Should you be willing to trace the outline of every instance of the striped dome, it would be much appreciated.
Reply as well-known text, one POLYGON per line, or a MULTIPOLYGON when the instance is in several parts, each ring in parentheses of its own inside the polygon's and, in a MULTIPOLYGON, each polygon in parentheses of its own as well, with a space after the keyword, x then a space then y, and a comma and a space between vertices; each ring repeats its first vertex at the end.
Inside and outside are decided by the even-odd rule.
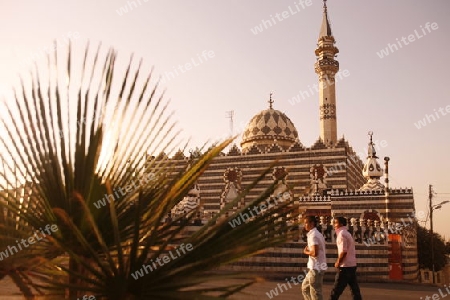
POLYGON ((298 133, 292 121, 282 112, 270 108, 260 112, 252 118, 243 134, 241 144, 243 151, 249 148, 254 144, 260 147, 262 150, 273 144, 276 140, 279 145, 286 149, 298 140, 298 133))

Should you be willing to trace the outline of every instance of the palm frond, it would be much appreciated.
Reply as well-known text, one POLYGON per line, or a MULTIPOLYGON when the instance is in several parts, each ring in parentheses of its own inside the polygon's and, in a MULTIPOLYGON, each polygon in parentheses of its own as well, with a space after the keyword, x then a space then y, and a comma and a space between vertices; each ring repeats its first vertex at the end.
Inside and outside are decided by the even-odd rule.
MULTIPOLYGON (((193 234, 186 235, 189 223, 194 219, 196 211, 189 212, 186 216, 169 221, 165 220, 171 209, 181 201, 211 163, 233 140, 229 139, 211 147, 204 154, 192 158, 187 164, 182 166, 167 156, 180 146, 177 127, 168 106, 151 75, 142 76, 142 61, 136 64, 132 56, 123 72, 119 75, 118 56, 112 48, 104 52, 100 46, 93 53, 87 45, 78 67, 78 58, 72 55, 72 44, 67 51, 48 58, 48 71, 39 74, 37 67, 32 73, 29 83, 23 82, 13 101, 5 103, 8 118, 1 120, 6 133, 0 136, 0 146, 5 149, 0 155, 5 166, 0 174, 0 205, 6 213, 0 217, 0 237, 4 238, 0 248, 18 238, 30 236, 36 229, 55 224, 58 230, 42 242, 17 255, 17 265, 30 272, 17 273, 13 279, 25 295, 45 291, 53 295, 67 295, 70 299, 87 294, 94 294, 99 299, 214 299, 228 296, 239 291, 256 281, 251 275, 218 273, 218 267, 258 253, 286 241, 292 232, 291 202, 283 202, 260 213, 251 220, 235 228, 229 224, 236 215, 228 215, 229 208, 239 202, 266 176, 271 166, 237 198, 226 206, 212 219, 193 234), (192 249, 149 272, 143 268, 168 255, 183 245, 192 245, 192 249), (18 179, 33 187, 26 203, 17 194, 21 185, 13 185, 18 179), (227 284, 222 281, 226 278, 239 278, 240 283, 227 284), (34 256, 40 262, 34 267, 28 266, 34 256), (211 280, 216 282, 215 286, 208 285, 211 280), (145 270, 148 274, 137 276, 145 270)), ((275 182, 237 214, 245 212, 249 207, 258 206, 274 193, 275 182)))

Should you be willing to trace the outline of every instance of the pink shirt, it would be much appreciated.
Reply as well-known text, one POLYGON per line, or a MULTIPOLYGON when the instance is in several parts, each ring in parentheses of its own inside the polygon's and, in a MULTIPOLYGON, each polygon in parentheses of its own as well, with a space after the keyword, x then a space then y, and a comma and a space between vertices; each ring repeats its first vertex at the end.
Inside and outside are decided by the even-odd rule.
POLYGON ((354 267, 357 265, 356 260, 356 254, 354 241, 351 235, 347 230, 346 226, 342 226, 336 230, 336 236, 337 234, 336 242, 338 250, 338 254, 342 253, 343 252, 347 252, 347 254, 340 265, 340 267, 354 267))

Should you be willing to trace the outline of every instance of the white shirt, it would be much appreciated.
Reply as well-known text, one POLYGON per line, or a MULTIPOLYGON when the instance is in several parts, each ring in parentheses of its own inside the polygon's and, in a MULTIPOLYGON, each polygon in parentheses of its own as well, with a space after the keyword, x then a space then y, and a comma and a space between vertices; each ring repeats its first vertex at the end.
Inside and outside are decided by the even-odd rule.
POLYGON ((321 271, 325 271, 327 268, 325 249, 326 249, 325 242, 323 235, 318 231, 316 227, 312 228, 307 234, 307 246, 310 251, 316 244, 318 247, 318 252, 316 253, 316 257, 309 256, 307 267, 309 269, 313 269, 321 271))

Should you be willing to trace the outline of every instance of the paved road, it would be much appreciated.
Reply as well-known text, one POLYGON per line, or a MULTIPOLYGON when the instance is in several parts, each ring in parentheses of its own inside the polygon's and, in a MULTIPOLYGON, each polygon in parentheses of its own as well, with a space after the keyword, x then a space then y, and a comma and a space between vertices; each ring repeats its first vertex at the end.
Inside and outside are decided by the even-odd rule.
MULTIPOLYGON (((360 283, 363 299, 368 300, 389 300, 393 299, 398 300, 416 300, 425 299, 426 296, 430 296, 430 300, 433 294, 438 294, 438 300, 444 298, 439 293, 439 288, 437 287, 414 284, 390 283, 360 283)), ((286 283, 281 281, 266 281, 254 285, 248 288, 238 295, 229 298, 233 300, 259 300, 270 299, 266 293, 270 293, 272 289, 278 288, 278 284, 286 283)), ((14 300, 25 299, 20 296, 19 291, 9 279, 0 281, 0 300, 14 300)), ((299 285, 296 286, 291 284, 292 288, 285 290, 285 288, 281 294, 278 289, 278 296, 272 296, 272 299, 281 300, 291 300, 302 299, 299 285)), ((324 284, 324 299, 328 299, 332 285, 329 281, 324 284)), ((348 300, 352 299, 348 288, 341 297, 340 300, 348 300)), ((450 295, 444 288, 440 288, 442 295, 446 296, 450 295)))
MULTIPOLYGON (((423 300, 427 295, 431 296, 436 293, 439 294, 438 287, 425 286, 416 284, 384 283, 361 283, 360 286, 363 299, 370 300, 389 300, 393 299, 398 300, 417 300, 422 298, 423 300)), ((270 299, 267 293, 271 294, 269 290, 277 288, 278 283, 284 283, 282 282, 266 282, 249 287, 246 291, 247 295, 234 296, 229 299, 238 300, 257 300, 270 299)), ((279 300, 288 300, 303 299, 299 286, 295 286, 291 284, 292 288, 284 291, 271 299, 279 300)), ((332 287, 332 283, 326 282, 324 285, 324 299, 328 299, 332 287)), ((351 300, 352 298, 348 287, 340 298, 342 300, 351 300)), ((443 295, 448 294, 443 287, 442 291, 443 295)))

